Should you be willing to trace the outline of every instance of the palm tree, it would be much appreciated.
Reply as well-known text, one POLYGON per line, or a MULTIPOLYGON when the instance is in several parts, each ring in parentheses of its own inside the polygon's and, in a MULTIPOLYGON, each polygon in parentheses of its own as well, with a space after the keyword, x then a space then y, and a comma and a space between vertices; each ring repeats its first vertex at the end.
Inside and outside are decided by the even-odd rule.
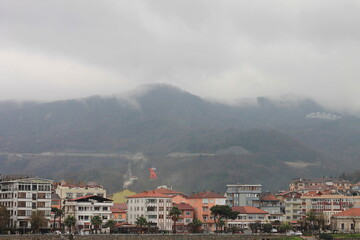
POLYGON ((110 234, 111 232, 111 231, 114 227, 116 223, 115 221, 110 219, 110 220, 107 221, 104 226, 106 228, 110 228, 110 234))
POLYGON ((71 234, 72 232, 73 227, 75 227, 76 223, 76 218, 74 216, 70 215, 66 217, 64 221, 65 226, 67 226, 69 228, 70 232, 71 234))
POLYGON ((201 227, 203 223, 199 220, 195 218, 192 220, 194 221, 189 224, 191 232, 193 233, 197 233, 201 231, 201 227))
POLYGON ((145 217, 141 216, 137 218, 135 222, 136 225, 140 227, 140 230, 142 234, 143 226, 149 225, 148 224, 148 223, 145 217))
POLYGON ((98 232, 99 225, 100 227, 102 223, 103 222, 100 216, 94 216, 91 220, 91 224, 95 226, 96 235, 98 232))
POLYGON ((177 207, 172 207, 169 213, 169 215, 171 218, 173 222, 173 233, 176 234, 176 223, 179 219, 181 214, 182 214, 181 210, 177 207))
MULTIPOLYGON (((62 216, 63 214, 63 210, 56 207, 52 207, 51 210, 51 212, 55 213, 54 214, 53 229, 53 231, 55 231, 56 219, 57 218, 62 216)), ((61 229, 61 217, 60 219, 60 223, 59 221, 60 227, 61 229)))

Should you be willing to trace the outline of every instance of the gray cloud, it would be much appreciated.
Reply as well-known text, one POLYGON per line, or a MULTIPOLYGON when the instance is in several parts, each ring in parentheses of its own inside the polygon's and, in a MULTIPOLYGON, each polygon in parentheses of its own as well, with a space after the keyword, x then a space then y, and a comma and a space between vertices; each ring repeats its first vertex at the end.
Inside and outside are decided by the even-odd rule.
POLYGON ((360 98, 358 92, 360 71, 357 65, 360 59, 360 2, 327 0, 261 1, 256 0, 236 1, 195 0, 190 2, 161 0, 143 1, 138 0, 72 1, 31 1, 3 0, 0 4, 0 81, 0 99, 31 99, 50 100, 80 97, 96 94, 110 94, 127 91, 141 84, 155 82, 170 83, 204 97, 229 101, 241 98, 264 96, 292 95, 302 97, 310 97, 329 107, 337 109, 358 110, 360 106, 360 98))

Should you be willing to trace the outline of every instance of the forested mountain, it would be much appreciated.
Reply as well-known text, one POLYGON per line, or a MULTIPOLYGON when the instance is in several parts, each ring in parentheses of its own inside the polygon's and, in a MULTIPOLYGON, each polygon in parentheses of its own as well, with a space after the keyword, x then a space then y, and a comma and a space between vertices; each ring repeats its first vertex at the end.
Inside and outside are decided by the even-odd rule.
POLYGON ((267 189, 283 188, 292 177, 306 177, 328 175, 338 175, 342 172, 357 167, 360 155, 360 126, 358 118, 330 112, 311 100, 291 101, 274 101, 264 98, 258 98, 256 104, 227 105, 208 101, 172 86, 159 84, 142 87, 130 94, 107 97, 94 96, 89 98, 45 103, 27 102, 0 102, 0 153, 1 173, 24 173, 53 178, 56 180, 65 179, 93 181, 103 184, 112 191, 120 189, 129 169, 138 177, 133 186, 134 190, 142 190, 153 185, 167 184, 184 191, 210 190, 224 191, 226 184, 239 182, 246 183, 261 183, 267 189), (147 167, 157 167, 159 178, 154 182, 148 181, 147 167))

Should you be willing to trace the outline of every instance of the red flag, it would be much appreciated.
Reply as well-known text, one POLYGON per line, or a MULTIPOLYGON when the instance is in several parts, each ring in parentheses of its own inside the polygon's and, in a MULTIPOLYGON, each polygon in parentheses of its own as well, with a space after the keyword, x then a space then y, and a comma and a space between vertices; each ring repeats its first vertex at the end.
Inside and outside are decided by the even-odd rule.
POLYGON ((157 179, 157 175, 155 171, 157 169, 155 168, 149 168, 150 175, 150 179, 157 179))

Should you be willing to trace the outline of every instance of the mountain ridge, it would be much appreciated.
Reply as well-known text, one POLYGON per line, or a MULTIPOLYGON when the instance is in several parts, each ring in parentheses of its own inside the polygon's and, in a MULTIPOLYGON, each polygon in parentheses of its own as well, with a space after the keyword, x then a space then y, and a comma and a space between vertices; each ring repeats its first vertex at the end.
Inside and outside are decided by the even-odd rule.
POLYGON ((26 102, 19 105, 7 102, 0 103, 0 152, 11 153, 31 153, 39 155, 21 157, 3 154, 0 160, 2 171, 33 173, 47 173, 56 179, 71 178, 82 180, 105 182, 109 189, 116 190, 116 186, 110 179, 117 179, 120 186, 129 163, 134 160, 124 157, 103 158, 94 156, 88 158, 94 168, 89 167, 85 157, 48 156, 39 154, 46 152, 131 153, 142 153, 144 157, 140 162, 133 162, 133 172, 139 175, 139 181, 134 184, 135 189, 143 190, 149 184, 145 176, 147 167, 156 166, 163 177, 157 183, 178 186, 183 190, 201 190, 206 187, 206 181, 200 178, 205 174, 194 170, 192 166, 200 167, 199 163, 204 162, 208 167, 205 171, 216 191, 221 190, 219 186, 236 181, 250 181, 263 180, 267 188, 284 187, 291 177, 308 177, 327 174, 336 174, 356 167, 360 154, 360 126, 358 118, 345 116, 337 120, 310 119, 305 116, 312 112, 328 112, 312 100, 307 99, 293 103, 278 103, 266 98, 257 98, 257 105, 229 105, 209 101, 173 86, 157 84, 143 87, 133 95, 93 96, 87 98, 41 103, 26 102), (27 159, 34 164, 21 168, 14 168, 10 165, 19 165, 27 159), (169 157, 170 153, 196 153, 187 157, 169 157), (60 167, 61 160, 65 164, 62 169, 51 169, 51 164, 60 167), (243 149, 249 154, 235 154, 239 149, 243 149), (102 166, 101 162, 115 166, 118 172, 106 165, 102 166), (291 166, 286 163, 308 163, 301 168, 301 164, 291 166), (196 182, 197 186, 187 186, 190 180, 196 182), (242 163, 250 166, 244 171, 241 167, 242 163), (185 161, 189 169, 179 164, 185 161), (272 177, 266 180, 264 173, 272 177), (180 176, 192 176, 185 180, 180 176), (73 173, 73 168, 77 168, 77 174, 73 173), (240 171, 237 178, 235 170, 240 171))

